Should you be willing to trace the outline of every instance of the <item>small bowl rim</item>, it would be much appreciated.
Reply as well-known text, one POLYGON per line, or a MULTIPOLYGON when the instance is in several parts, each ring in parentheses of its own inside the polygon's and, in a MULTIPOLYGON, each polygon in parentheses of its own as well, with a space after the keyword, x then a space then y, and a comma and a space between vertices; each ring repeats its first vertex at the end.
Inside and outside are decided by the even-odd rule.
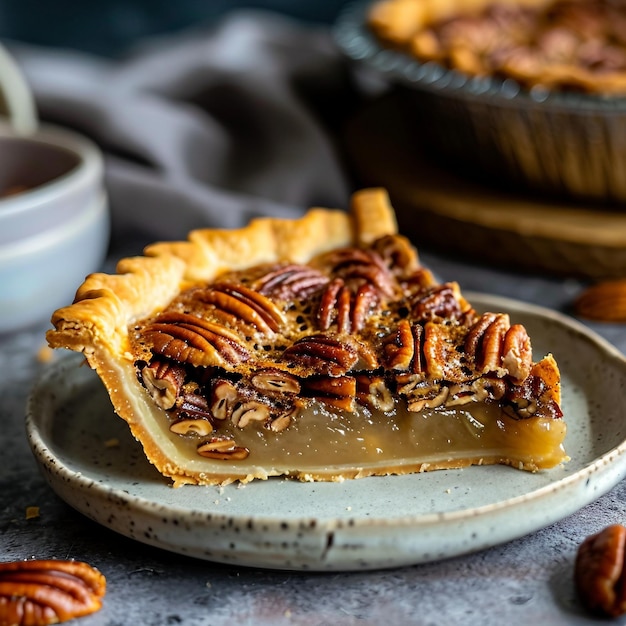
POLYGON ((43 145, 67 151, 78 158, 77 164, 61 175, 49 181, 18 194, 0 199, 0 223, 23 213, 34 210, 56 199, 72 193, 72 191, 92 184, 103 177, 104 169, 104 161, 101 151, 90 139, 68 129, 50 124, 42 124, 34 134, 27 136, 16 134, 9 124, 0 123, 0 142, 5 138, 18 142, 43 145))
MULTIPOLYGON (((79 215, 69 223, 64 222, 54 227, 24 238, 16 240, 7 244, 0 245, 0 265, 8 260, 12 262, 20 262, 23 258, 62 246, 66 242, 85 230, 88 226, 103 218, 108 220, 108 196, 102 188, 98 194, 91 198, 79 215)), ((104 234, 108 240, 109 234, 108 229, 104 234)))
POLYGON ((356 0, 349 3, 340 11, 333 27, 333 36, 341 51, 352 61, 366 63, 369 67, 406 85, 442 95, 491 102, 498 105, 538 106, 580 112, 626 114, 626 96, 607 96, 592 94, 551 91, 543 88, 528 89, 512 78, 474 77, 431 61, 423 62, 400 50, 384 46, 366 25, 367 10, 379 0, 356 0))

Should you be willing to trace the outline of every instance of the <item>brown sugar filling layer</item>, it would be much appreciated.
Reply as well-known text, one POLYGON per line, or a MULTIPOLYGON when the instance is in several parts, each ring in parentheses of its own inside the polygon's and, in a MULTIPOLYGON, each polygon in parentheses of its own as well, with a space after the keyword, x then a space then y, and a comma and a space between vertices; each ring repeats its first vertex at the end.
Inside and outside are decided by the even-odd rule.
MULTIPOLYGON (((224 471, 245 475, 250 465, 264 467, 269 474, 290 474, 290 468, 297 467, 300 477, 323 477, 326 473, 335 474, 339 468, 344 477, 365 476, 381 465, 389 472, 422 471, 444 467, 460 467, 472 464, 505 463, 521 469, 547 469, 567 460, 561 446, 565 433, 564 421, 545 418, 516 420, 503 413, 496 404, 478 403, 463 409, 427 409, 415 414, 403 408, 387 414, 375 414, 359 406, 356 412, 330 411, 320 402, 308 408, 284 431, 277 433, 259 424, 240 430, 228 422, 220 430, 221 436, 235 440, 239 446, 251 451, 247 457, 237 460, 224 459, 224 471)), ((194 434, 181 437, 170 432, 169 436, 188 463, 198 461, 197 449, 201 438, 194 434)))

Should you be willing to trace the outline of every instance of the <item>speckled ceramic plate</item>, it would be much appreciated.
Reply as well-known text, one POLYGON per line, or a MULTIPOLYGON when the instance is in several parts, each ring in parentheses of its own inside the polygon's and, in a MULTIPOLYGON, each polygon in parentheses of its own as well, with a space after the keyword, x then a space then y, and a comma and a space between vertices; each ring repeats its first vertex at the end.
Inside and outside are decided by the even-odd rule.
POLYGON ((74 354, 54 362, 34 388, 28 406, 27 431, 32 450, 53 490, 70 505, 102 525, 134 539, 175 552, 224 563, 282 569, 353 570, 392 567, 440 559, 490 547, 537 530, 568 515, 603 494, 626 476, 626 420, 623 414, 626 390, 626 358, 602 339, 573 320, 554 312, 502 298, 467 294, 477 309, 508 311, 514 321, 527 326, 537 356, 551 351, 559 362, 563 380, 563 405, 568 425, 566 448, 572 461, 550 471, 532 474, 501 466, 477 467, 404 476, 377 477, 339 483, 300 483, 284 479, 259 480, 245 486, 172 488, 146 461, 139 445, 131 437, 124 422, 114 415, 107 395, 95 374, 74 354))

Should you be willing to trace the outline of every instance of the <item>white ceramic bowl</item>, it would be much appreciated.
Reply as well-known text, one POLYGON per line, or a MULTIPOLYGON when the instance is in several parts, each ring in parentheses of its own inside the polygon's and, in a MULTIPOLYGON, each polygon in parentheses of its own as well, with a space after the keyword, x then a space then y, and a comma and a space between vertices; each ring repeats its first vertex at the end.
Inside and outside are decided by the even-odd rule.
POLYGON ((103 158, 98 148, 89 140, 65 129, 44 125, 30 135, 19 134, 13 126, 0 124, 0 334, 46 321, 55 309, 72 301, 76 289, 88 273, 97 270, 105 257, 109 239, 109 222, 107 200, 103 182, 103 158), (25 189, 11 195, 6 195, 10 190, 25 189))

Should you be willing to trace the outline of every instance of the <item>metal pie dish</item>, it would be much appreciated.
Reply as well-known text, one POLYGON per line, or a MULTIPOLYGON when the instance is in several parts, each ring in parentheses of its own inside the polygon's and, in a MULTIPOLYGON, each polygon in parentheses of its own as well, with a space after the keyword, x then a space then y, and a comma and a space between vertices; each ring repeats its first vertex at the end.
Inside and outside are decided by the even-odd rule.
POLYGON ((367 15, 372 4, 371 0, 348 5, 338 18, 334 30, 335 41, 346 56, 398 88, 403 94, 401 115, 406 118, 407 136, 432 150, 437 159, 474 177, 528 192, 580 201, 616 205, 626 198, 626 97, 552 91, 538 88, 526 89, 514 80, 491 77, 472 77, 433 62, 421 62, 410 54, 384 46, 367 26, 367 15))

